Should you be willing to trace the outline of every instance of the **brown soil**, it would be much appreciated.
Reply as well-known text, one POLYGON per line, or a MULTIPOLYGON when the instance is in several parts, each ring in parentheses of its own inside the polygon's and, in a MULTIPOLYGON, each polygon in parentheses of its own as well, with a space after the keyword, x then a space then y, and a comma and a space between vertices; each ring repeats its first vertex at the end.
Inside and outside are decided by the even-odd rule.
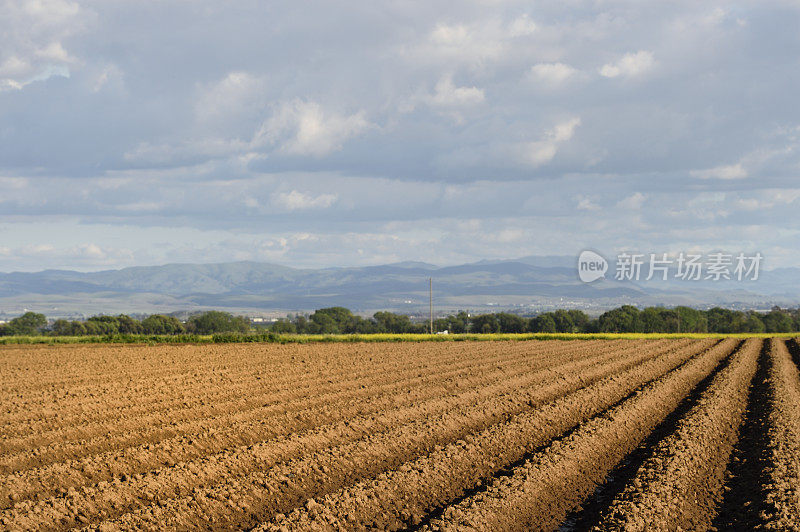
POLYGON ((571 529, 566 517, 585 504, 603 505, 591 517, 598 530, 703 529, 726 522, 746 482, 757 482, 759 527, 800 531, 800 387, 797 343, 770 339, 760 358, 761 340, 648 340, 376 344, 145 346, 15 346, 0 350, 0 529, 209 529, 318 530, 411 529, 454 530, 571 529), (607 502, 592 496, 628 460, 627 474, 612 480, 620 487, 607 502), (759 387, 753 376, 769 376, 759 387), (760 425, 768 437, 754 438, 760 425))

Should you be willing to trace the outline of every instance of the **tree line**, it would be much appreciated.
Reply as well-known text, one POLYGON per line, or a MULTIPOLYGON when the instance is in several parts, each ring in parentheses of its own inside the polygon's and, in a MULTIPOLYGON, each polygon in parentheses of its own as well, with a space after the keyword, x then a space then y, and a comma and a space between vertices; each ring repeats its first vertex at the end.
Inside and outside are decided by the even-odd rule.
POLYGON ((166 335, 189 334, 210 334, 222 332, 248 332, 251 328, 249 319, 243 316, 235 316, 226 312, 210 311, 190 317, 185 323, 173 316, 157 314, 139 320, 127 315, 108 316, 104 315, 90 317, 86 321, 58 319, 49 325, 45 315, 32 312, 28 312, 0 326, 0 336, 11 335, 27 335, 48 334, 56 336, 110 335, 127 334, 166 335))
MULTIPOLYGON (((462 311, 433 321, 434 332, 467 333, 673 333, 683 332, 704 333, 777 333, 800 331, 800 309, 783 309, 776 307, 766 313, 733 310, 716 307, 708 310, 700 310, 682 306, 674 308, 652 307, 641 309, 631 305, 624 305, 592 318, 580 310, 558 310, 528 317, 506 312, 472 315, 462 311)), ((357 333, 429 333, 429 323, 413 322, 408 316, 389 312, 377 312, 370 318, 359 317, 341 306, 318 310, 309 316, 300 315, 279 320, 270 326, 271 331, 281 333, 316 334, 357 333)))
MULTIPOLYGON (((733 310, 716 307, 708 310, 700 310, 682 306, 674 308, 652 307, 641 309, 628 304, 608 311, 593 319, 581 310, 558 310, 529 317, 505 312, 471 315, 464 311, 433 320, 434 332, 465 333, 677 333, 782 333, 800 331, 800 309, 783 309, 776 307, 766 313, 733 310)), ((210 311, 192 316, 184 323, 173 316, 157 314, 139 320, 124 314, 115 316, 94 316, 82 321, 61 319, 49 324, 44 314, 28 312, 0 326, 0 336, 45 334, 57 336, 136 334, 154 335, 207 334, 230 332, 246 333, 254 329, 286 334, 364 334, 377 333, 420 334, 429 332, 429 322, 415 322, 407 315, 381 311, 366 319, 343 307, 329 307, 307 314, 288 316, 266 325, 251 325, 249 318, 219 311, 210 311)))

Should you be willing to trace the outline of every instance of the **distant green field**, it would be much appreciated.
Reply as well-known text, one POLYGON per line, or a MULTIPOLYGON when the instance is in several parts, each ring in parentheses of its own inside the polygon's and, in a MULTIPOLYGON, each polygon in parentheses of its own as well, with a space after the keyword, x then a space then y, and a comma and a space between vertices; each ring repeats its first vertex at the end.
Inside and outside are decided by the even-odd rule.
POLYGON ((361 334, 311 335, 262 333, 249 334, 235 333, 223 333, 211 335, 118 335, 96 336, 12 336, 0 337, 0 345, 43 344, 107 344, 111 343, 128 344, 188 344, 241 343, 298 343, 377 342, 486 341, 509 340, 514 341, 549 340, 633 339, 688 338, 744 338, 795 337, 800 336, 800 332, 790 333, 740 333, 730 334, 708 333, 517 333, 480 334, 476 333, 439 335, 435 334, 361 334))

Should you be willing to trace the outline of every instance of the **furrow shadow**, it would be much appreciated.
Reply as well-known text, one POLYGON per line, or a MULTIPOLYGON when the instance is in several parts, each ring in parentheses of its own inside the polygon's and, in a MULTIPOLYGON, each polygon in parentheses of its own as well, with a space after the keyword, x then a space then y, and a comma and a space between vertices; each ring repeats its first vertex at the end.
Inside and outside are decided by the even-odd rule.
POLYGON ((559 532, 573 532, 590 530, 600 520, 601 516, 636 476, 641 466, 655 454, 658 443, 669 436, 677 430, 681 419, 694 407, 713 381, 715 377, 729 365, 733 356, 745 342, 741 341, 704 379, 700 381, 669 415, 657 425, 647 438, 634 450, 625 457, 607 476, 605 482, 596 489, 594 493, 582 502, 580 506, 568 515, 559 527, 559 532))
MULTIPOLYGON (((412 525, 407 523, 403 530, 419 530, 437 519, 442 517, 447 508, 458 504, 471 497, 487 490, 495 479, 512 476, 515 470, 537 454, 553 444, 553 442, 565 439, 569 437, 589 420, 606 416, 612 410, 639 393, 649 385, 665 376, 678 371, 690 362, 706 353, 722 341, 716 343, 699 352, 664 374, 648 381, 641 385, 619 400, 602 411, 575 425, 560 435, 526 453, 518 460, 503 467, 474 486, 464 491, 462 495, 436 507, 412 525)), ((714 369, 706 379, 710 382, 711 378, 725 367, 744 342, 742 340, 714 369)))
POLYGON ((800 373, 800 345, 797 338, 793 338, 786 341, 786 345, 791 357, 791 358, 800 373))
POLYGON ((769 424, 769 413, 774 403, 774 396, 768 381, 772 363, 769 353, 770 341, 764 340, 759 358, 757 371, 749 387, 745 419, 740 427, 737 441, 727 467, 724 495, 712 526, 719 530, 754 530, 765 522, 760 514, 765 511, 770 515, 776 510, 768 501, 766 487, 768 483, 767 472, 770 465, 769 440, 768 430, 769 424))

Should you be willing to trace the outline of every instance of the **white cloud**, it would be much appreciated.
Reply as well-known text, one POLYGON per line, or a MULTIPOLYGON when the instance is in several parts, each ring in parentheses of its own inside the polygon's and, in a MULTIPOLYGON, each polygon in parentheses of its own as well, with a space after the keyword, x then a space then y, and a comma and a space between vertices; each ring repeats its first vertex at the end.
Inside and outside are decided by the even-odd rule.
POLYGON ((460 111, 484 102, 486 97, 483 89, 473 86, 455 86, 452 74, 444 74, 437 83, 432 94, 423 88, 399 104, 397 109, 402 113, 411 113, 421 104, 429 106, 441 114, 452 117, 457 123, 464 123, 464 118, 460 111))
POLYGON ((43 48, 36 50, 35 55, 36 57, 47 61, 66 63, 73 61, 60 42, 51 42, 43 48))
MULTIPOLYGON (((709 221, 719 221, 730 216, 732 204, 729 202, 726 194, 722 192, 703 192, 695 195, 684 204, 675 209, 673 215, 679 217, 686 219, 709 221)), ((714 228, 708 227, 707 230, 718 230, 718 228, 714 228)))
POLYGON ((668 29, 676 34, 686 34, 700 32, 707 34, 712 31, 716 30, 726 22, 730 22, 734 23, 738 26, 743 26, 747 24, 746 20, 733 16, 733 11, 728 7, 713 7, 708 11, 701 9, 699 11, 677 16, 675 20, 668 22, 668 29))
POLYGON ((750 211, 766 211, 790 205, 797 202, 800 197, 800 189, 774 189, 748 193, 747 196, 742 197, 741 194, 737 197, 726 200, 741 210, 750 211))
POLYGON ((563 63, 558 62, 556 63, 539 63, 532 66, 530 70, 530 75, 534 80, 550 86, 556 86, 563 83, 575 75, 578 71, 571 66, 563 63))
POLYGON ((191 160, 199 156, 210 158, 224 157, 239 153, 246 153, 251 151, 251 143, 237 139, 229 139, 214 137, 207 137, 196 139, 190 139, 178 144, 143 142, 123 154, 124 160, 131 162, 144 163, 156 165, 169 164, 183 160, 191 160))
POLYGON ((549 140, 544 141, 537 141, 526 143, 520 146, 519 158, 523 162, 532 167, 538 167, 551 161, 555 156, 557 152, 557 144, 549 140))
MULTIPOLYGON (((712 206, 731 215, 713 218, 717 235, 736 235, 748 219, 771 226, 763 235, 766 246, 775 241, 774 227, 797 227, 791 211, 800 201, 778 203, 756 191, 792 186, 800 168, 800 115, 785 88, 793 86, 796 57, 770 45, 796 39, 780 10, 754 4, 744 11, 723 3, 650 4, 610 2, 535 6, 489 0, 460 5, 389 3, 383 9, 322 3, 307 17, 290 3, 268 12, 251 3, 230 10, 215 4, 149 3, 145 12, 129 2, 0 0, 0 84, 9 89, 1 93, 0 175, 28 180, 0 180, 0 222, 52 220, 45 230, 26 229, 18 242, 4 226, 2 244, 12 250, 28 242, 67 247, 90 241, 104 249, 118 246, 120 227, 215 227, 229 236, 245 231, 307 232, 382 231, 382 221, 415 219, 432 234, 442 232, 437 216, 483 219, 487 235, 497 215, 543 217, 575 212, 573 238, 602 238, 607 243, 658 240, 666 244, 711 207, 702 204, 673 219, 670 214, 704 191, 725 191, 726 202, 712 206), (639 211, 630 211, 651 226, 637 237, 632 224, 603 223, 593 210, 610 208, 638 191, 647 196, 639 211), (111 224, 92 233, 76 224, 68 240, 51 236, 64 223, 53 216, 79 216, 82 222, 111 224), (658 74, 658 90, 634 80, 658 74), (745 29, 736 25, 738 15, 753 20, 745 29), (741 94, 759 94, 742 107, 741 94), (415 112, 404 112, 399 104, 411 101, 415 112), (285 32, 264 31, 265 27, 292 28, 285 32), (582 117, 582 125, 570 124, 569 117, 582 117), (694 21, 677 29, 674 20, 694 21)), ((471 234, 445 243, 461 257, 475 261, 495 251, 477 247, 471 234)), ((150 244, 174 231, 138 229, 135 249, 149 257, 150 244)), ((569 233, 549 219, 540 224, 554 250, 568 242, 569 233)), ((315 259, 309 246, 307 263, 347 264, 355 254, 333 249, 315 259)), ((67 266, 56 257, 46 260, 29 260, 26 268, 67 266)), ((173 235, 162 249, 176 249, 187 242, 173 235)), ((369 257, 380 254, 370 243, 359 244, 369 257)), ((508 226, 530 228, 531 220, 514 220, 508 226)), ((201 248, 207 238, 197 236, 190 245, 201 248)), ((417 251, 402 243, 397 255, 417 251)))
POLYGON ((743 179, 748 177, 748 173, 741 163, 738 163, 733 165, 724 165, 702 170, 694 170, 690 171, 690 176, 700 179, 713 179, 730 180, 743 179))
POLYGON ((465 106, 477 104, 483 102, 485 98, 484 90, 475 87, 459 87, 455 86, 452 80, 452 76, 443 76, 436 85, 434 94, 427 98, 428 103, 437 106, 465 106))
POLYGON ((106 257, 106 253, 98 246, 96 244, 90 243, 80 247, 76 250, 78 253, 90 258, 101 258, 101 259, 106 257))
POLYGON ((463 45, 467 43, 470 36, 470 31, 465 25, 456 25, 438 24, 430 34, 430 41, 436 44, 447 47, 454 46, 463 45))
POLYGON ((741 210, 750 211, 755 211, 767 207, 764 203, 755 198, 743 198, 735 201, 733 204, 741 210))
POLYGON ((15 189, 19 190, 27 187, 29 183, 29 179, 18 177, 8 177, 0 176, 0 191, 5 190, 11 189, 15 189))
POLYGON ((295 190, 288 192, 280 192, 272 195, 272 200, 273 204, 289 211, 327 208, 334 204, 339 197, 335 194, 323 194, 314 196, 295 190))
POLYGON ((518 17, 509 24, 508 32, 511 37, 520 37, 534 34, 538 28, 535 22, 534 22, 527 13, 518 17))
POLYGON ((25 245, 15 249, 6 248, 7 252, 2 255, 20 258, 30 258, 38 260, 68 260, 74 264, 100 265, 109 264, 115 264, 119 261, 129 260, 133 258, 133 254, 130 250, 122 248, 105 248, 93 243, 83 243, 68 247, 57 247, 51 244, 35 244, 25 245))
POLYGON ((581 119, 576 117, 559 123, 545 134, 545 138, 535 141, 517 144, 515 150, 519 161, 531 167, 538 167, 551 161, 555 156, 558 150, 559 145, 569 140, 573 137, 575 130, 581 123, 581 119))
POLYGON ((797 202, 800 197, 800 189, 788 189, 780 190, 776 190, 766 191, 765 194, 770 197, 774 204, 789 204, 797 202))
POLYGON ((121 262, 130 262, 133 258, 133 253, 130 249, 124 248, 120 248, 102 247, 94 243, 86 243, 62 250, 53 250, 53 252, 63 256, 69 257, 73 260, 90 264, 106 265, 107 264, 115 265, 121 262))
POLYGON ((325 111, 318 103, 296 99, 279 105, 274 113, 260 128, 253 140, 254 147, 264 144, 274 145, 282 153, 294 155, 321 157, 342 149, 345 141, 358 135, 371 126, 363 111, 348 115, 325 111))
POLYGON ((558 124, 548 133, 554 141, 560 143, 571 139, 575 130, 581 123, 581 119, 576 117, 560 123, 558 124))
POLYGON ((265 79, 243 71, 232 71, 220 80, 202 87, 195 103, 195 113, 198 119, 204 122, 237 119, 244 112, 254 114, 262 106, 259 102, 263 97, 265 86, 265 79))
POLYGON ((445 62, 451 64, 455 63, 478 64, 488 59, 492 59, 500 56, 504 46, 498 39, 495 33, 487 30, 487 26, 480 24, 450 24, 440 23, 435 26, 428 36, 427 40, 418 44, 410 46, 405 53, 414 62, 418 62, 441 64, 445 62))
POLYGON ((640 192, 637 192, 617 202, 616 207, 621 209, 632 210, 639 210, 642 206, 647 197, 646 195, 640 192))
POLYGON ((121 88, 123 77, 123 73, 116 65, 110 64, 100 69, 91 79, 91 88, 92 92, 97 93, 111 85, 117 83, 121 88))
POLYGON ((640 76, 651 70, 655 64, 655 60, 652 52, 643 50, 633 53, 628 53, 623 56, 616 62, 606 64, 599 69, 599 73, 603 76, 609 78, 624 77, 631 78, 640 76))
POLYGON ((507 228, 501 230, 494 235, 494 239, 498 242, 503 243, 512 243, 517 242, 523 240, 526 235, 525 231, 521 229, 517 228, 507 228))
POLYGON ((115 208, 121 211, 133 213, 146 212, 153 212, 161 210, 165 208, 169 208, 168 204, 163 202, 149 201, 144 201, 140 202, 130 203, 115 206, 115 208))
POLYGON ((534 34, 538 31, 537 25, 526 14, 510 20, 498 17, 493 17, 469 23, 437 23, 424 40, 416 43, 410 43, 400 46, 400 55, 405 57, 415 64, 432 64, 451 68, 456 65, 483 66, 492 61, 502 59, 515 44, 515 40, 534 34))
POLYGON ((18 254, 27 255, 37 255, 41 254, 50 253, 55 250, 54 246, 47 244, 32 244, 21 247, 18 254))
POLYGON ((578 210, 591 211, 597 211, 601 209, 600 205, 594 202, 590 198, 584 197, 580 197, 576 206, 578 210))
POLYGON ((0 19, 3 29, 0 33, 0 93, 4 90, 18 90, 35 81, 41 81, 53 76, 69 76, 68 66, 79 62, 64 47, 63 42, 66 38, 83 30, 92 13, 80 7, 78 3, 64 0, 26 0, 22 2, 8 1, 0 3, 0 19))

